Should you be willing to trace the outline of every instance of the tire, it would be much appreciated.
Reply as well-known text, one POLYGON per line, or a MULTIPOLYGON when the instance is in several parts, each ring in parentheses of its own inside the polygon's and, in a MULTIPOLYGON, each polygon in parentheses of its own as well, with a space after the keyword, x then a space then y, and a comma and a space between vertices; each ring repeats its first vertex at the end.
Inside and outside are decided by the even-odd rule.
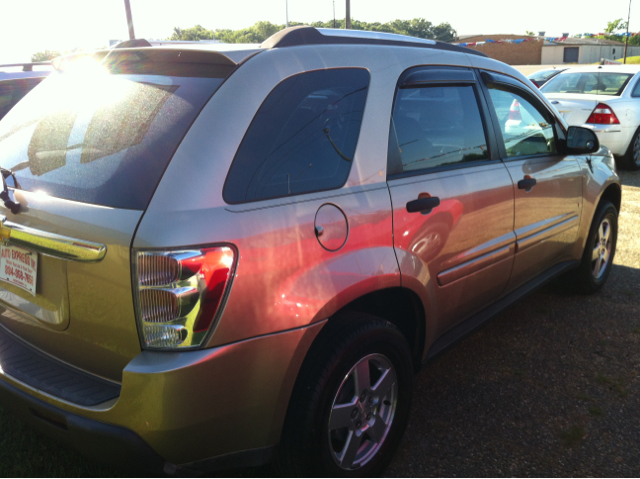
POLYGON ((599 205, 594 216, 579 268, 567 274, 568 285, 576 292, 583 294, 591 294, 600 290, 608 278, 614 259, 616 247, 618 228, 618 212, 612 203, 603 200, 599 205))
POLYGON ((624 169, 629 170, 635 171, 640 169, 640 129, 638 129, 634 135, 629 145, 626 153, 620 159, 620 167, 624 169))
POLYGON ((275 463, 276 471, 281 476, 365 477, 380 475, 391 461, 404 433, 409 416, 413 384, 413 363, 410 349, 405 338, 396 327, 387 321, 366 314, 352 312, 334 317, 322 330, 307 355, 292 394, 275 463))

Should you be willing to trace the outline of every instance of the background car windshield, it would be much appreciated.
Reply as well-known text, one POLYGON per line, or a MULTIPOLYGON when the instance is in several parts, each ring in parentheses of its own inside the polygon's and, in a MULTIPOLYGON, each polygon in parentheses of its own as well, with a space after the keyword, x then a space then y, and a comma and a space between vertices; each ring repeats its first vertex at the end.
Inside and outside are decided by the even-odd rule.
POLYGON ((595 94, 602 95, 619 96, 628 82, 632 75, 630 74, 610 72, 582 72, 578 73, 566 73, 558 75, 541 87, 541 91, 545 93, 562 93, 595 94))
POLYGON ((554 70, 545 70, 539 71, 528 76, 529 80, 543 81, 553 76, 553 75, 558 73, 558 70, 552 69, 554 70))
POLYGON ((42 192, 55 197, 106 206, 144 210, 176 148, 197 114, 223 80, 219 78, 197 78, 144 74, 113 74, 95 72, 91 74, 58 73, 52 75, 14 107, 0 123, 0 166, 14 171, 18 187, 25 190, 42 192))

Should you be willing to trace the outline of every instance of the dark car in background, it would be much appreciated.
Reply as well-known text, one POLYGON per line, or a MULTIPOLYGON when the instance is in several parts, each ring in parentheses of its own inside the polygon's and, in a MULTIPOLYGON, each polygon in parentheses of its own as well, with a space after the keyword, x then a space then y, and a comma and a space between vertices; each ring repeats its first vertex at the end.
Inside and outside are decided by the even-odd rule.
POLYGON ((48 76, 53 69, 52 65, 48 62, 41 62, 37 63, 25 63, 0 65, 0 119, 2 119, 9 111, 16 104, 32 89, 48 76))
POLYGON ((552 69, 548 69, 540 70, 527 76, 527 77, 533 84, 539 88, 543 85, 548 81, 560 73, 567 69, 558 69, 554 68, 552 69))

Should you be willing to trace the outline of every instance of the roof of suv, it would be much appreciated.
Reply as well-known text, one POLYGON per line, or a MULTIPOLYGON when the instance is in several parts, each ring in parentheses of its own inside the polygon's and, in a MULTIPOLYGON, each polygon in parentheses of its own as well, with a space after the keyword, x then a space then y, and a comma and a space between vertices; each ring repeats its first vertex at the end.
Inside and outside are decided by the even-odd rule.
POLYGON ((310 45, 378 45, 426 48, 451 51, 485 57, 484 53, 463 47, 442 42, 403 35, 380 32, 356 30, 314 28, 310 26, 297 26, 281 30, 260 44, 239 44, 200 42, 152 42, 142 39, 124 41, 114 47, 115 49, 134 48, 155 48, 206 51, 221 53, 238 64, 255 53, 268 49, 310 45))

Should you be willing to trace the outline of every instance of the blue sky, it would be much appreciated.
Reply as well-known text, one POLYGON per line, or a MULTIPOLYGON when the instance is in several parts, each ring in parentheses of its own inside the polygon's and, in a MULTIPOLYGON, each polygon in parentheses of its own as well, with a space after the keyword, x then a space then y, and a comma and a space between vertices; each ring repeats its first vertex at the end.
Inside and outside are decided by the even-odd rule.
MULTIPOLYGON (((352 18, 371 22, 422 17, 434 23, 448 22, 461 34, 490 34, 505 33, 524 34, 525 30, 545 31, 548 36, 560 36, 561 32, 580 33, 597 33, 605 28, 607 21, 627 16, 628 0, 534 0, 448 0, 351 0, 352 18)), ((31 54, 44 49, 65 50, 106 46, 110 39, 127 39, 124 0, 0 0, 0 63, 29 61, 31 54)), ((285 23, 285 0, 131 0, 136 37, 156 39, 170 37, 174 26, 186 28, 199 23, 209 29, 244 28, 260 20, 285 23)), ((307 22, 332 19, 333 0, 288 0, 290 20, 307 22)), ((640 29, 640 1, 636 0, 631 12, 631 28, 640 29)), ((336 17, 344 17, 345 0, 335 0, 336 17)))

